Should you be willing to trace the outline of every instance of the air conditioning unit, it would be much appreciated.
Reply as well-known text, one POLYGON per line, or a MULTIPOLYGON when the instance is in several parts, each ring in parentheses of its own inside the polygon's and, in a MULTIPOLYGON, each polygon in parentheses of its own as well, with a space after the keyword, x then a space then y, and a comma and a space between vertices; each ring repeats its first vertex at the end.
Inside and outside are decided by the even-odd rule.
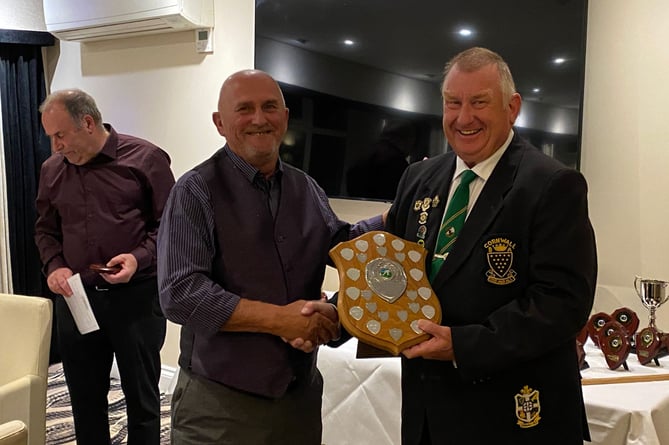
POLYGON ((212 28, 214 23, 213 0, 43 0, 44 14, 47 30, 62 40, 87 41, 109 39, 202 28, 212 28))

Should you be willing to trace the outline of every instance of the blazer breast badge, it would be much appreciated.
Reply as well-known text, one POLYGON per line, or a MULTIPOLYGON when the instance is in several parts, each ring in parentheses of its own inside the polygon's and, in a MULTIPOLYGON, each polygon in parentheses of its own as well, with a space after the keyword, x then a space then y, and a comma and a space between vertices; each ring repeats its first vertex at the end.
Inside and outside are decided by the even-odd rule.
POLYGON ((486 249, 487 261, 490 268, 486 273, 487 281, 493 284, 500 285, 506 285, 514 282, 516 278, 517 273, 512 269, 514 256, 514 250, 517 245, 508 239, 500 237, 496 237, 491 239, 484 244, 484 249, 486 249))
POLYGON ((518 394, 515 395, 515 409, 518 427, 525 429, 533 427, 537 425, 541 419, 540 415, 541 407, 539 397, 539 391, 533 389, 526 385, 525 385, 518 394))

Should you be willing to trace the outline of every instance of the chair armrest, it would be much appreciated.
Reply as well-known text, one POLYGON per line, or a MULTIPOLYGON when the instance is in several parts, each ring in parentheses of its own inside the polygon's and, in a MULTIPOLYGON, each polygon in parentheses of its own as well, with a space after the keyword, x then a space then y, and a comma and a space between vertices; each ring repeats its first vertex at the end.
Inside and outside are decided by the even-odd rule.
POLYGON ((27 445, 27 428, 25 424, 18 420, 14 420, 0 425, 0 445, 27 445))
POLYGON ((25 376, 0 386, 0 423, 12 420, 20 420, 27 422, 24 417, 29 411, 29 406, 31 398, 31 384, 34 384, 33 376, 25 376))
POLYGON ((47 379, 33 375, 28 375, 1 386, 0 387, 0 423, 7 422, 13 420, 19 420, 25 423, 28 429, 31 444, 44 444, 46 424, 46 395, 47 379))

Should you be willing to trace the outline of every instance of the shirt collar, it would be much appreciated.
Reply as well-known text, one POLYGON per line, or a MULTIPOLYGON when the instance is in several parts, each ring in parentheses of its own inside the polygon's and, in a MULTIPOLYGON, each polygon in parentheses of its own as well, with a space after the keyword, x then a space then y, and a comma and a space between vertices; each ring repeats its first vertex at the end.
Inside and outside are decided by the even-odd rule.
MULTIPOLYGON (((235 166, 241 171, 243 175, 249 182, 253 183, 259 175, 264 179, 264 177, 260 171, 235 153, 235 152, 231 150, 228 144, 224 145, 224 150, 235 166)), ((274 177, 279 178, 283 172, 283 165, 280 157, 277 161, 277 167, 273 176, 274 177)))
MULTIPOLYGON (((514 133, 513 129, 511 129, 507 138, 503 145, 488 158, 478 163, 470 169, 477 174, 477 176, 485 181, 487 181, 498 162, 501 158, 513 139, 514 133)), ((456 166, 453 180, 460 176, 460 174, 469 168, 460 157, 456 157, 456 166)))

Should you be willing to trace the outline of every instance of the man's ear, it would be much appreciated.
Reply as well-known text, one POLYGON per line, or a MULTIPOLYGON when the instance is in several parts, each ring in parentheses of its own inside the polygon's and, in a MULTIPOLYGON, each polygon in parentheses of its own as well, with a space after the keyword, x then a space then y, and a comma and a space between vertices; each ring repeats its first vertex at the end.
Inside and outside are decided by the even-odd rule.
POLYGON ((223 126, 223 122, 222 120, 219 112, 213 112, 212 115, 212 120, 217 129, 218 133, 222 136, 225 137, 225 132, 223 126))
POLYGON ((514 124, 520 112, 522 100, 520 94, 514 93, 511 97, 509 102, 510 118, 510 122, 512 126, 514 124))
POLYGON ((83 128, 85 128, 89 134, 91 134, 95 131, 96 125, 94 120, 92 116, 88 115, 84 115, 83 120, 83 128))

